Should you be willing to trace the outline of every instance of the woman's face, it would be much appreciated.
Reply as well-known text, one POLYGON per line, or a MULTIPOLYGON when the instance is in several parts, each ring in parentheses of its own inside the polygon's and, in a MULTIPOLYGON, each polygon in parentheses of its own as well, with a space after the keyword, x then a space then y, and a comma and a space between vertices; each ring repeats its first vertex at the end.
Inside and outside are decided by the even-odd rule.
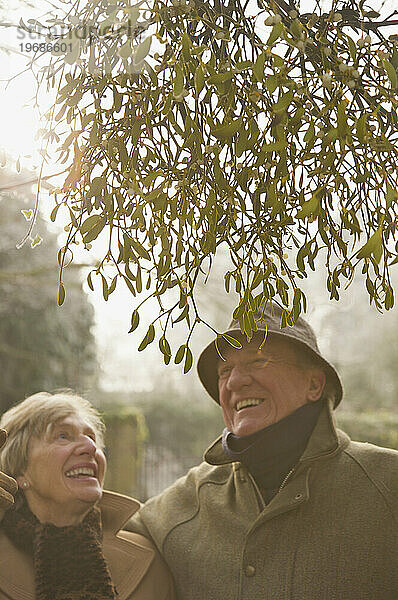
POLYGON ((101 449, 97 446, 95 432, 85 419, 80 414, 73 414, 54 423, 41 438, 32 437, 29 444, 28 463, 24 474, 16 479, 25 494, 29 507, 41 522, 50 522, 59 527, 79 523, 88 511, 101 497, 106 465, 106 459, 101 449))

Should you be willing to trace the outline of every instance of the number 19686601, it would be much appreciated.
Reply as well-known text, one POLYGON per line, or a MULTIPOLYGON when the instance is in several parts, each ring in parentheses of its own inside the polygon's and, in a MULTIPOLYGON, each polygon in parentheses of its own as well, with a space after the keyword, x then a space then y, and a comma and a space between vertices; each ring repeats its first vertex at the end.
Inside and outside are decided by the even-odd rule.
POLYGON ((27 42, 21 43, 19 45, 22 52, 67 52, 72 50, 72 43, 54 43, 27 42))

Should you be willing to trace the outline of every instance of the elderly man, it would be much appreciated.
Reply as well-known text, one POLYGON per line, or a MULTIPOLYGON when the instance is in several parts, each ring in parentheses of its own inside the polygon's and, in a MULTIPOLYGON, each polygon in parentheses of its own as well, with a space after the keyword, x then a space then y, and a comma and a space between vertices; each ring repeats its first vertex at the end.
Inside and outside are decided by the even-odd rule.
POLYGON ((342 398, 342 386, 336 370, 319 352, 315 335, 309 325, 300 317, 293 327, 280 328, 281 311, 275 306, 263 309, 256 317, 259 330, 250 343, 246 343, 235 320, 226 333, 242 343, 239 349, 220 338, 205 348, 198 361, 198 372, 202 383, 214 400, 220 404, 226 427, 222 435, 205 453, 205 461, 158 496, 147 502, 130 522, 130 527, 152 538, 173 572, 179 600, 398 600, 398 452, 351 441, 347 435, 335 428, 332 412, 342 398))

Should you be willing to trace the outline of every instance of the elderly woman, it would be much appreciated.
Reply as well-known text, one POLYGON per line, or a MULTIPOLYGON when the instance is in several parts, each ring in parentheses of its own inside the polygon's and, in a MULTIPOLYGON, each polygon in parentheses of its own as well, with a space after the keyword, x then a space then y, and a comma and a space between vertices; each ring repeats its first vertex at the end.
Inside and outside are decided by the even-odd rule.
POLYGON ((97 412, 89 402, 75 395, 39 393, 28 398, 5 413, 0 422, 0 426, 9 432, 6 444, 4 433, 0 434, 0 469, 6 473, 0 476, 0 594, 0 600, 113 600, 170 600, 174 597, 170 577, 161 559, 149 541, 139 535, 121 530, 122 526, 139 507, 139 503, 125 496, 103 491, 106 460, 103 451, 104 425, 97 412))

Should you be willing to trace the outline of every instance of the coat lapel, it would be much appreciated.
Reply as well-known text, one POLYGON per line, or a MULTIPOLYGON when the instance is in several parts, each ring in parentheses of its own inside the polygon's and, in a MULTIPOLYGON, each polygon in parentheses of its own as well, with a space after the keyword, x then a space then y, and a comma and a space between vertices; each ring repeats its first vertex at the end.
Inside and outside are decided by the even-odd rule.
MULTIPOLYGON (((138 502, 126 496, 104 491, 100 504, 103 527, 103 551, 109 567, 113 581, 119 594, 118 600, 127 600, 137 587, 148 570, 155 556, 155 552, 151 544, 142 536, 126 531, 120 532, 121 528, 131 515, 135 513, 140 506, 138 502)), ((33 562, 32 558, 19 550, 12 544, 0 529, 0 599, 7 598, 18 600, 34 600, 35 596, 33 562)))
POLYGON ((112 579, 116 586, 118 593, 118 600, 126 600, 137 587, 148 570, 155 556, 155 552, 151 544, 142 536, 126 531, 120 531, 121 528, 140 506, 139 502, 125 496, 105 491, 100 505, 103 522, 104 537, 103 542, 104 555, 106 559, 111 573, 112 579))

